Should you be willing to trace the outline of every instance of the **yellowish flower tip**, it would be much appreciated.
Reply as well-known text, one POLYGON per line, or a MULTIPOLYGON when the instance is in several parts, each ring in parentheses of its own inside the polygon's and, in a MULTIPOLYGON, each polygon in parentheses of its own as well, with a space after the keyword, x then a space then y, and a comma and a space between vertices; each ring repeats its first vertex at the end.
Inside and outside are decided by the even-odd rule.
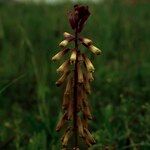
POLYGON ((73 64, 75 64, 76 59, 77 55, 76 49, 73 49, 72 52, 70 59, 70 63, 73 64))
POLYGON ((66 47, 68 45, 69 41, 68 40, 64 40, 58 45, 61 47, 66 47))
POLYGON ((52 60, 55 61, 61 59, 69 50, 70 49, 66 48, 62 50, 52 57, 52 60))
POLYGON ((95 45, 91 45, 88 47, 90 51, 97 55, 101 54, 101 50, 94 46, 95 45))
POLYGON ((94 72, 95 69, 89 58, 84 54, 83 55, 83 56, 88 73, 89 72, 94 72))
POLYGON ((83 38, 82 41, 84 44, 89 46, 90 45, 93 43, 92 40, 91 40, 87 38, 83 38))
POLYGON ((53 56, 52 59, 54 61, 59 60, 63 55, 63 51, 60 51, 60 52, 53 56))
POLYGON ((69 62, 70 63, 67 59, 56 71, 59 73, 62 73, 67 71, 69 66, 69 62))
POLYGON ((65 38, 71 37, 73 35, 69 34, 71 33, 65 32, 63 34, 65 38))

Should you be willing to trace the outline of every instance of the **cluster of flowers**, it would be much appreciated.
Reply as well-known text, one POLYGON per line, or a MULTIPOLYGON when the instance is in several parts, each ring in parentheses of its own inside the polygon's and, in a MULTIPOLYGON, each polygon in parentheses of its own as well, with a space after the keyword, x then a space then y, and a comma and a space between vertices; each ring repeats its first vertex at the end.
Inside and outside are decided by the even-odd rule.
MULTIPOLYGON (((94 145, 95 141, 88 128, 88 119, 92 120, 92 117, 87 99, 87 94, 91 94, 90 82, 94 81, 93 74, 93 73, 95 69, 92 63, 85 53, 82 53, 75 48, 73 49, 66 48, 67 45, 72 42, 75 41, 75 36, 69 33, 65 32, 63 33, 65 39, 58 45, 62 48, 55 56, 51 57, 53 61, 60 60, 66 53, 71 52, 70 57, 69 59, 65 60, 62 64, 57 70, 57 72, 61 74, 61 77, 57 80, 56 85, 59 86, 66 83, 66 87, 64 91, 62 107, 64 111, 63 115, 60 119, 56 127, 56 131, 60 131, 60 129, 64 126, 67 121, 73 120, 73 113, 74 109, 73 96, 75 83, 74 74, 75 64, 77 64, 77 117, 77 125, 78 135, 83 138, 88 146, 94 145)), ((92 40, 91 40, 87 38, 79 37, 78 39, 78 43, 83 45, 87 48, 93 53, 97 55, 101 54, 101 50, 94 46, 92 40)), ((73 127, 69 126, 66 130, 61 140, 64 147, 66 147, 70 138, 73 133, 73 127)))

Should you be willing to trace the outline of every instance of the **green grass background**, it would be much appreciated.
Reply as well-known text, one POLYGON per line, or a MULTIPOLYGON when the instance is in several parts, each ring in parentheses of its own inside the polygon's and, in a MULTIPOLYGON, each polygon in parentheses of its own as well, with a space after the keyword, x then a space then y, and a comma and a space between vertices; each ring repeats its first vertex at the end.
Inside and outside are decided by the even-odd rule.
MULTIPOLYGON (((56 123, 61 115, 62 90, 54 85, 58 77, 56 70, 60 63, 52 63, 51 58, 59 49, 57 45, 63 38, 62 33, 65 31, 72 32, 69 26, 66 13, 71 9, 73 4, 67 3, 56 5, 36 4, 27 4, 1 3, 0 6, 0 149, 9 150, 60 150, 60 140, 61 133, 57 133, 55 130, 56 123)), ((93 4, 89 3, 91 15, 82 34, 86 37, 90 37, 94 41, 96 46, 102 49, 102 55, 95 57, 87 52, 89 57, 93 60, 96 70, 94 74, 95 80, 92 84, 93 94, 89 95, 89 100, 92 107, 92 113, 94 116, 94 120, 89 122, 91 131, 96 139, 97 143, 91 150, 149 150, 150 148, 150 81, 150 46, 149 42, 150 24, 150 2, 141 2, 136 4, 124 3, 120 1, 111 1, 107 0, 103 3, 99 4, 93 4)))

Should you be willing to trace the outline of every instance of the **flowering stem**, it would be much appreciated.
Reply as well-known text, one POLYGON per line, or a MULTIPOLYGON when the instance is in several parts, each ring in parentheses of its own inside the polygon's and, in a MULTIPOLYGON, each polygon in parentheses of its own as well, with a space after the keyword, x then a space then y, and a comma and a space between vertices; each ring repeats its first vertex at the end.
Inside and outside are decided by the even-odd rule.
POLYGON ((73 103, 74 101, 73 110, 74 108, 73 112, 73 116, 74 128, 74 148, 76 149, 78 145, 78 135, 77 131, 78 133, 77 120, 77 89, 78 75, 77 69, 78 57, 79 50, 78 49, 78 32, 76 27, 75 34, 75 47, 77 54, 75 65, 74 74, 74 88, 73 103))

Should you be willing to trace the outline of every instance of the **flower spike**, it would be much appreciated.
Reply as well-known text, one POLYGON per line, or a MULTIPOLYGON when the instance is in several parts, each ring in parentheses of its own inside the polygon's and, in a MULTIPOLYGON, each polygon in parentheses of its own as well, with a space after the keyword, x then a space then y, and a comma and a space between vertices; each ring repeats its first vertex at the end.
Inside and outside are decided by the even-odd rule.
POLYGON ((72 135, 75 142, 71 149, 75 150, 79 150, 80 146, 78 142, 78 137, 81 137, 89 147, 95 144, 95 140, 89 131, 88 126, 88 120, 91 120, 93 118, 91 112, 90 106, 87 99, 88 94, 92 94, 90 84, 94 80, 93 73, 95 70, 94 66, 91 61, 87 56, 85 52, 84 55, 79 48, 79 44, 83 45, 87 48, 93 53, 97 55, 101 54, 101 50, 93 45, 93 41, 87 38, 82 37, 79 35, 83 28, 90 14, 88 7, 89 6, 75 5, 73 10, 69 12, 68 17, 70 25, 74 32, 73 35, 67 32, 63 32, 64 39, 59 45, 62 49, 56 55, 52 57, 52 60, 60 60, 66 53, 70 51, 70 59, 67 58, 58 68, 56 72, 61 73, 61 77, 55 82, 57 86, 64 84, 65 89, 64 89, 62 105, 63 114, 58 123, 56 127, 56 131, 60 131, 63 128, 67 128, 64 134, 61 139, 63 150, 68 149, 68 145, 72 135), (71 50, 67 48, 69 43, 73 43, 73 41, 75 46, 71 50))

